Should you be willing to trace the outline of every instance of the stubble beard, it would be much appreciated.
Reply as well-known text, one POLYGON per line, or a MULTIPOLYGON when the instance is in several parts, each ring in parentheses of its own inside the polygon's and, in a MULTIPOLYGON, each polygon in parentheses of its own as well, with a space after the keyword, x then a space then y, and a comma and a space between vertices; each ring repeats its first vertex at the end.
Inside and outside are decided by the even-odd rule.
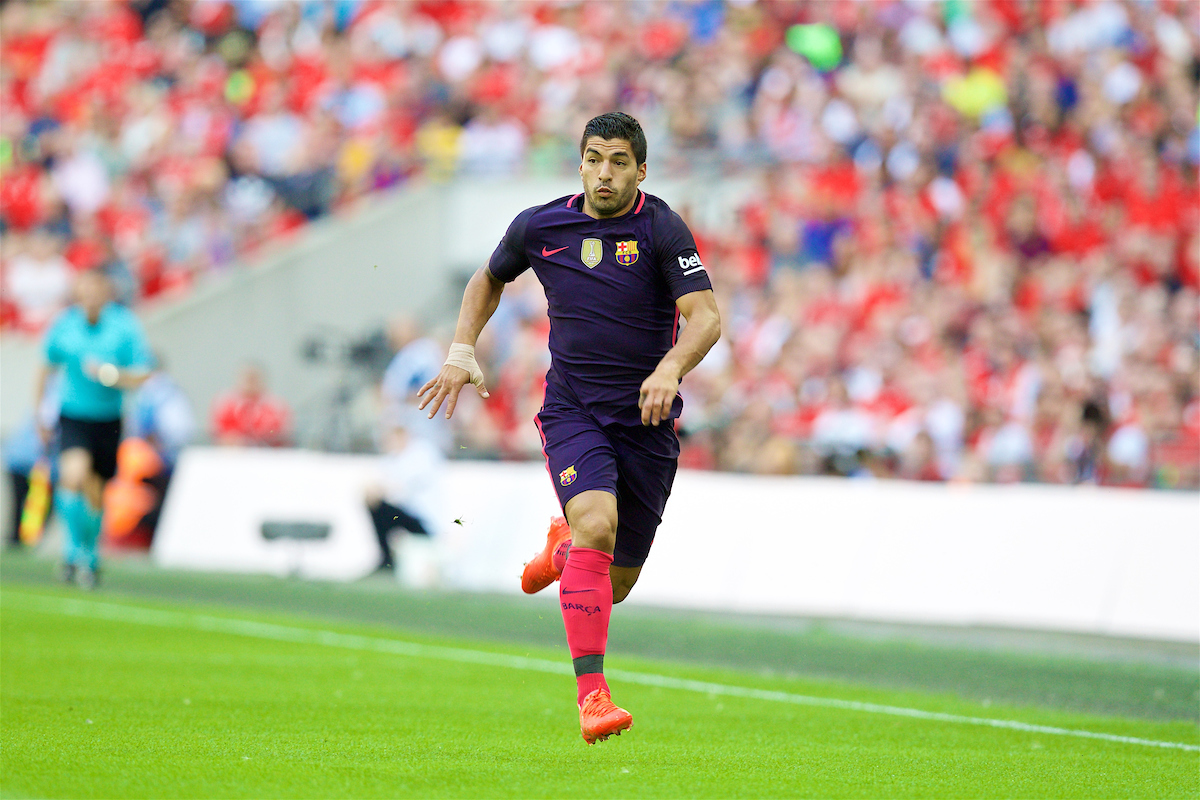
POLYGON ((587 191, 588 200, 592 208, 602 216, 610 216, 628 204, 633 195, 634 188, 619 194, 615 193, 607 198, 598 194, 596 187, 587 191))

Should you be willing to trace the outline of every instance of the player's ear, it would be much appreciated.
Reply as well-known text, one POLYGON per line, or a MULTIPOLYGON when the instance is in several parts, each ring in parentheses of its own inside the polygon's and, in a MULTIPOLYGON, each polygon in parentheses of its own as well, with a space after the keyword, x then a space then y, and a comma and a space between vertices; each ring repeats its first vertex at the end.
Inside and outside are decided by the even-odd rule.
POLYGON ((637 184, 639 184, 645 180, 647 172, 647 165, 645 161, 638 166, 637 177, 637 184))

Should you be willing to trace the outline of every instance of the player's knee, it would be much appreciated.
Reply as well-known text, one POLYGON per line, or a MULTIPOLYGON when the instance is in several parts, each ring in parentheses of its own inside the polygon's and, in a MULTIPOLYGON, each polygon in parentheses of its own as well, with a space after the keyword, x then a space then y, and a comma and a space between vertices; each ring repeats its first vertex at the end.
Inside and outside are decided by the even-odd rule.
POLYGON ((616 523, 606 514, 597 510, 586 510, 575 515, 570 521, 573 542, 572 546, 599 549, 612 553, 615 543, 616 523))
POLYGON ((83 483, 82 492, 87 501, 95 508, 103 508, 103 494, 106 481, 102 476, 90 472, 85 478, 83 483))
POLYGON ((632 585, 617 584, 613 586, 613 603, 616 604, 622 602, 629 594, 632 588, 632 585))
POLYGON ((90 455, 84 450, 69 450, 61 455, 59 467, 59 486, 66 491, 79 492, 84 490, 91 470, 90 455))

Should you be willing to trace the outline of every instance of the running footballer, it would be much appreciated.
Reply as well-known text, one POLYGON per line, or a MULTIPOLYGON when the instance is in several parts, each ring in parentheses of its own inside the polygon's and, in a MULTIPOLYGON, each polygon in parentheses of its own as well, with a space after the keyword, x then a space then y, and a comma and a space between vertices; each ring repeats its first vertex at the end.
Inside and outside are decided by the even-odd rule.
POLYGON ((583 192, 523 211, 515 218, 487 264, 468 281, 449 358, 438 375, 418 392, 431 417, 445 404, 445 417, 451 417, 460 391, 469 381, 484 398, 489 397, 473 353, 477 338, 498 305, 504 286, 531 267, 545 289, 551 326, 549 345, 553 362, 547 374, 544 403, 535 420, 542 435, 549 470, 566 518, 552 521, 545 549, 524 567, 522 590, 535 594, 558 579, 561 609, 578 685, 581 732, 588 745, 632 727, 632 715, 613 704, 602 670, 612 605, 624 599, 635 584, 649 552, 675 476, 680 449, 673 424, 682 408, 678 384, 720 338, 720 321, 711 285, 689 229, 665 202, 638 189, 646 174, 646 138, 637 120, 618 111, 588 121, 580 143, 583 192))

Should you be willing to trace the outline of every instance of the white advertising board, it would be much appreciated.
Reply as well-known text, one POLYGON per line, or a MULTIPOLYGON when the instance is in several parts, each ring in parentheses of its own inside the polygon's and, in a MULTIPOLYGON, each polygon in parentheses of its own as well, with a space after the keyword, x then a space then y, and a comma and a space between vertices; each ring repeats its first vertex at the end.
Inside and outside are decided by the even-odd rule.
MULTIPOLYGON (((650 558, 628 603, 719 610, 951 624, 994 625, 1200 641, 1200 498, 1195 494, 1052 486, 958 486, 795 477, 771 478, 681 470, 650 558)), ((154 546, 154 558, 164 566, 352 580, 369 573, 379 561, 378 549, 362 497, 378 466, 374 457, 257 450, 190 449, 180 462, 154 546), (267 520, 328 523, 331 535, 320 541, 265 540, 260 527, 267 520)), ((559 508, 543 465, 452 461, 446 467, 444 519, 439 521, 435 547, 441 586, 461 590, 517 592, 522 563, 542 546, 548 520, 559 508)))

